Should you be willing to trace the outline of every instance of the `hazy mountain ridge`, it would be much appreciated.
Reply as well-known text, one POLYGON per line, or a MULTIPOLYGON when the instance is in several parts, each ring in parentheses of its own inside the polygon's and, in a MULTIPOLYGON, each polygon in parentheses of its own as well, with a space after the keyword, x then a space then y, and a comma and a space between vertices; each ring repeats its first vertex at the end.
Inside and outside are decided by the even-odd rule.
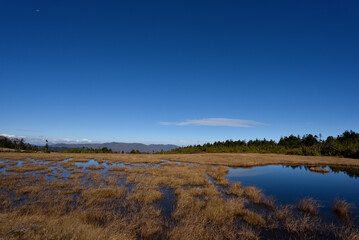
POLYGON ((178 148, 178 146, 169 144, 150 144, 148 145, 140 143, 132 143, 114 142, 111 142, 107 143, 97 143, 75 144, 60 143, 54 144, 49 144, 49 147, 51 151, 57 151, 61 152, 68 149, 77 148, 77 149, 82 148, 87 148, 100 149, 104 147, 108 148, 115 152, 120 152, 122 151, 126 152, 130 152, 132 150, 138 150, 141 152, 151 153, 153 152, 168 151, 173 149, 178 148))

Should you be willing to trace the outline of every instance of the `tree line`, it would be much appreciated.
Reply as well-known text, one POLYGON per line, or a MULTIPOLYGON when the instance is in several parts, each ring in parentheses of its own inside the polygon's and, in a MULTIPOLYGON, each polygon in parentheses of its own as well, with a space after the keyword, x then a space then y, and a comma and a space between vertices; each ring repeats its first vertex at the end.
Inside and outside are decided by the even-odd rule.
POLYGON ((267 139, 259 140, 236 140, 238 141, 228 140, 223 142, 219 141, 212 143, 208 143, 201 145, 192 145, 184 147, 180 147, 170 151, 166 152, 167 154, 178 153, 273 153, 297 155, 316 156, 333 156, 353 158, 359 158, 359 133, 352 131, 345 131, 344 133, 336 137, 330 136, 323 140, 321 134, 318 135, 306 134, 302 136, 296 136, 292 135, 283 137, 277 142, 273 140, 265 140, 267 139))
POLYGON ((39 151, 39 147, 25 142, 23 138, 19 139, 17 138, 11 139, 4 136, 0 136, 0 146, 1 148, 5 148, 14 149, 20 151, 20 150, 29 151, 39 151))
POLYGON ((62 153, 114 153, 111 151, 113 150, 106 147, 104 147, 100 149, 86 148, 74 148, 62 151, 64 152, 62 153))

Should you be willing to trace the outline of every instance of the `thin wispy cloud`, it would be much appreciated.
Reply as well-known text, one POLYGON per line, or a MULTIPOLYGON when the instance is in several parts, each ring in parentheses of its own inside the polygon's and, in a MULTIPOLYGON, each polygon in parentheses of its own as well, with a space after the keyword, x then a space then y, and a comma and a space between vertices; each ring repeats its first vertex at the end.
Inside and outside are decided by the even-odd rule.
POLYGON ((187 126, 207 126, 236 127, 249 128, 261 125, 265 125, 264 123, 256 122, 257 121, 239 119, 221 118, 205 118, 203 119, 191 120, 187 120, 183 122, 161 122, 158 124, 162 125, 166 125, 187 126))

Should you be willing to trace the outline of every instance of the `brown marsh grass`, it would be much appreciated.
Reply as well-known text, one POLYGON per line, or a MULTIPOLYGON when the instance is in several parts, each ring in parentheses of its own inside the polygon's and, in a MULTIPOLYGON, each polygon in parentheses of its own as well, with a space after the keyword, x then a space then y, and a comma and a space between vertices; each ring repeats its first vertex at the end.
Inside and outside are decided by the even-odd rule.
POLYGON ((156 187, 144 184, 137 184, 135 188, 134 187, 128 196, 127 195, 127 199, 128 201, 132 201, 134 200, 141 203, 150 204, 159 200, 163 198, 163 195, 156 187))
POLYGON ((348 217, 352 211, 350 210, 356 206, 352 203, 348 203, 347 201, 343 200, 335 200, 333 205, 332 208, 333 212, 337 215, 341 217, 348 217))
POLYGON ((91 166, 87 167, 88 169, 93 170, 100 170, 105 168, 105 166, 101 165, 96 166, 94 165, 89 165, 91 166))
MULTIPOLYGON (((170 163, 148 168, 136 165, 131 167, 114 167, 106 173, 85 168, 75 168, 75 161, 93 159, 134 163, 157 163, 168 155, 150 156, 132 156, 126 155, 119 157, 115 154, 77 155, 48 154, 41 159, 51 164, 40 164, 41 170, 35 170, 25 174, 16 171, 0 174, 0 239, 189 239, 274 239, 321 239, 358 239, 358 227, 342 220, 335 227, 320 220, 319 215, 307 214, 311 212, 312 202, 307 199, 302 200, 301 210, 296 206, 278 206, 273 198, 265 196, 260 189, 252 186, 244 187, 239 182, 230 184, 226 181, 227 167, 218 165, 214 167, 170 163), (169 202, 174 208, 167 212, 162 210, 162 202, 169 202), (64 176, 62 167, 70 171, 70 176, 64 176), (59 161, 69 157, 74 158, 65 162, 59 161), (165 191, 170 191, 174 195, 170 198, 165 191), (215 182, 208 181, 207 175, 212 177, 215 182), (50 170, 50 166, 56 170, 56 174, 50 170)), ((184 157, 202 164, 213 160, 211 155, 184 156, 184 157), (209 156, 209 159, 202 159, 202 156, 209 156)), ((33 161, 24 156, 22 168, 30 168, 36 166, 33 161)), ((241 155, 237 161, 233 155, 226 155, 223 160, 240 163, 241 155)), ((3 161, 14 169, 18 158, 3 161)), ((173 160, 179 160, 180 156, 170 155, 173 160)), ((253 157, 249 157, 247 161, 254 161, 253 157)))
POLYGON ((226 178, 226 176, 228 172, 228 167, 221 166, 219 167, 209 167, 207 170, 207 174, 213 178, 219 185, 223 186, 227 186, 229 185, 229 181, 226 178))
POLYGON ((229 190, 228 189, 227 194, 231 194, 237 196, 237 197, 241 197, 244 193, 244 190, 241 183, 240 182, 236 182, 236 183, 231 184, 229 190))
POLYGON ((317 215, 320 207, 321 207, 320 203, 316 200, 312 198, 307 198, 299 201, 297 207, 302 211, 306 213, 308 213, 312 215, 317 215))
POLYGON ((320 165, 343 166, 359 166, 359 160, 357 159, 331 157, 317 156, 300 156, 292 155, 270 154, 244 153, 218 153, 196 154, 143 154, 139 155, 129 154, 86 154, 64 153, 28 153, 6 152, 0 152, 0 159, 5 159, 16 160, 29 158, 47 161, 60 161, 71 158, 77 161, 87 161, 91 159, 100 160, 106 160, 112 162, 139 163, 161 163, 161 159, 176 161, 196 163, 209 165, 241 167, 245 167, 271 165, 295 165, 316 166, 320 165))
POLYGON ((244 194, 247 198, 253 202, 253 203, 258 204, 262 202, 263 196, 262 191, 254 186, 250 186, 245 188, 244 189, 244 194))
POLYGON ((47 168, 43 166, 32 165, 28 165, 30 166, 16 167, 8 168, 7 171, 10 172, 25 173, 23 172, 38 171, 44 170, 47 168))

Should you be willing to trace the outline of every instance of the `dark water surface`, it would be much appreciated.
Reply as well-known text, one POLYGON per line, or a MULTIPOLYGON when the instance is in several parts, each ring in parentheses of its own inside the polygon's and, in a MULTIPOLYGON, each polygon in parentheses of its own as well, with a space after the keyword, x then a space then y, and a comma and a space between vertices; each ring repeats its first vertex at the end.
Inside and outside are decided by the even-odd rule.
POLYGON ((322 206, 320 213, 326 217, 331 216, 331 207, 335 199, 343 199, 354 204, 358 207, 352 210, 357 217, 359 213, 359 179, 357 175, 348 175, 347 171, 350 172, 350 168, 344 168, 336 172, 330 171, 330 173, 323 174, 309 171, 309 167, 297 166, 299 167, 293 167, 277 165, 265 166, 249 168, 230 168, 227 177, 231 183, 240 181, 245 186, 254 185, 263 190, 264 194, 274 197, 277 202, 284 204, 294 204, 301 199, 309 197, 319 200, 322 206))

